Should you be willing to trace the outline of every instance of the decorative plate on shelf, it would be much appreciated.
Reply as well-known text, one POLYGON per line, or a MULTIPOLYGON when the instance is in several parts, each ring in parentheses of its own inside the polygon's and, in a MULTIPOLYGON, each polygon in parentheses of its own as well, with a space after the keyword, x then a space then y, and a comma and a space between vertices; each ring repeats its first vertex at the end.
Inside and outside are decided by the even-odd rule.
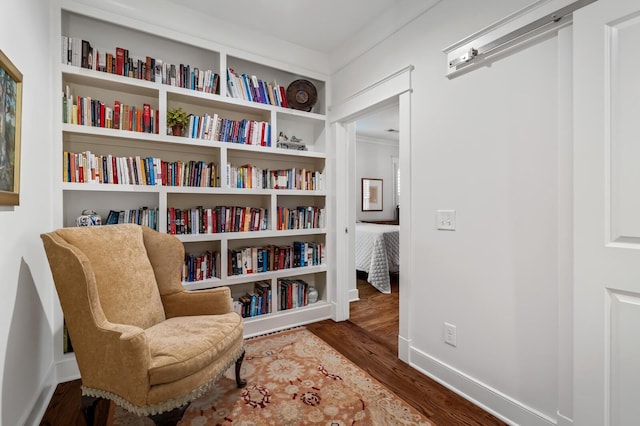
POLYGON ((317 101, 317 91, 314 85, 310 81, 303 79, 299 79, 292 82, 287 88, 286 93, 287 101, 290 107, 294 109, 310 112, 317 101))

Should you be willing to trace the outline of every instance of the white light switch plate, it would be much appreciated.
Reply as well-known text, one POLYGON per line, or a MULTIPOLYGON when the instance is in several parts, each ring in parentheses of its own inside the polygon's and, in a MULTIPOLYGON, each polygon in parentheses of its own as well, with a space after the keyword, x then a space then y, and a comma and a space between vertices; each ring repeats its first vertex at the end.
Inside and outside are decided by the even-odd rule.
POLYGON ((437 230, 456 230, 456 214, 455 210, 437 210, 437 230))

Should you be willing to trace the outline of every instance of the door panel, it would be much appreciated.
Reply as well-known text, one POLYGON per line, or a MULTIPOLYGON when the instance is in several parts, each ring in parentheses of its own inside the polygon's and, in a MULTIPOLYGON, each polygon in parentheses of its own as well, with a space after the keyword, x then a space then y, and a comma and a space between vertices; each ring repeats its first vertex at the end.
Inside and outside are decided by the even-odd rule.
POLYGON ((640 195, 640 182, 637 178, 638 160, 640 156, 640 143, 638 143, 638 120, 640 120, 640 79, 638 75, 640 68, 640 55, 636 53, 640 39, 640 16, 625 16, 606 27, 609 47, 605 60, 609 73, 606 79, 607 88, 610 93, 611 104, 610 109, 611 165, 611 203, 609 207, 611 214, 611 222, 610 241, 640 245, 640 195))
POLYGON ((640 2, 633 0, 600 0, 574 13, 574 257, 574 425, 617 425, 636 424, 640 413, 637 400, 640 390, 640 251, 640 140, 637 129, 640 118, 640 51, 637 47, 640 37, 640 2))

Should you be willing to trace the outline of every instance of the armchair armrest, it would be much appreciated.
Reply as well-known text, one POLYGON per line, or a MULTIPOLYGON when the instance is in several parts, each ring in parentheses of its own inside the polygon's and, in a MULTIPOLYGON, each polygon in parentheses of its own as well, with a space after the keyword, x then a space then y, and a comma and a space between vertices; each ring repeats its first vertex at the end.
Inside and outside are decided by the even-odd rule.
POLYGON ((90 336, 82 336, 83 347, 76 350, 76 358, 81 371, 83 386, 100 391, 107 391, 123 397, 132 402, 139 405, 145 405, 149 386, 148 372, 151 360, 148 346, 147 337, 143 329, 135 326, 105 321, 96 325, 90 336), (128 380, 121 380, 124 376, 128 380))
POLYGON ((214 289, 190 291, 185 290, 181 292, 161 296, 167 318, 182 316, 227 314, 232 311, 231 304, 231 295, 229 287, 219 287, 214 289))

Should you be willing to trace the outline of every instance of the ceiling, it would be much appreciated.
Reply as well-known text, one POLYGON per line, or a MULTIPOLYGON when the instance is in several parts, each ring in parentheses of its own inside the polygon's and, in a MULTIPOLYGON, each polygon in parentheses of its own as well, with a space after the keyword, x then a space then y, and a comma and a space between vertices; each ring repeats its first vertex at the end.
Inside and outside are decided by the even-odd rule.
POLYGON ((399 143, 399 104, 397 102, 374 110, 357 119, 356 124, 356 136, 386 141, 392 143, 399 143))
POLYGON ((173 2, 224 21, 281 39, 306 48, 325 53, 330 53, 368 24, 373 21, 385 12, 390 12, 392 8, 397 7, 403 0, 244 0, 172 0, 173 2))
MULTIPOLYGON (((385 14, 396 14, 404 0, 235 0, 169 0, 175 3, 225 22, 245 28, 316 51, 328 54, 336 50, 357 33, 381 18, 385 14)), ((390 128, 398 129, 398 109, 397 105, 391 107, 387 105, 358 119, 356 129, 357 135, 390 141, 398 141, 398 133, 387 132, 390 128)))

